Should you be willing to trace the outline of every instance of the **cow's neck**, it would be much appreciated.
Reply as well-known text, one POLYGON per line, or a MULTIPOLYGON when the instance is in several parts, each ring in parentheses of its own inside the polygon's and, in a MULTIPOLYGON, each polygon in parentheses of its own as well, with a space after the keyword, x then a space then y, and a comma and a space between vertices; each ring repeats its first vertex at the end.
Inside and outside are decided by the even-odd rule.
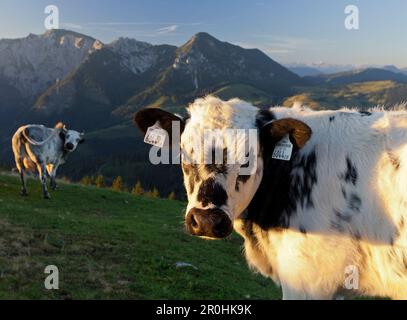
MULTIPOLYGON (((316 183, 316 161, 315 150, 305 155, 294 148, 291 160, 287 161, 272 159, 272 154, 277 141, 262 141, 261 154, 264 162, 262 179, 256 192, 245 213, 245 219, 255 223, 265 230, 273 228, 288 228, 290 225, 290 217, 294 214, 299 206, 310 208, 313 204, 311 195, 313 187, 316 183)), ((271 112, 263 111, 258 119, 258 127, 262 126, 264 122, 273 120, 277 117, 271 112)))
POLYGON ((270 159, 268 150, 263 150, 264 162, 263 176, 260 184, 254 196, 247 209, 246 219, 255 223, 265 230, 272 228, 288 228, 290 217, 296 207, 296 202, 291 193, 291 175, 293 163, 298 156, 296 153, 289 162, 284 162, 280 160, 270 159))
POLYGON ((61 142, 62 155, 61 158, 62 162, 65 162, 68 157, 69 153, 70 152, 65 149, 65 144, 66 140, 64 136, 58 135, 61 142))

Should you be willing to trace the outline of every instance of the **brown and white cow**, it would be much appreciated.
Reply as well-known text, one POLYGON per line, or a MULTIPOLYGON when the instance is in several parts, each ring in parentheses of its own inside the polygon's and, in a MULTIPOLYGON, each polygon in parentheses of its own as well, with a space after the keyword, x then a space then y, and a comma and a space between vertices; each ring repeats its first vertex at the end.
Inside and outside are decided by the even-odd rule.
MULTIPOLYGON (((178 122, 182 131, 180 144, 183 156, 182 166, 188 199, 185 221, 187 230, 194 235, 215 238, 227 237, 234 228, 245 239, 245 253, 249 266, 281 285, 284 299, 331 299, 344 294, 385 296, 397 299, 407 299, 407 112, 374 110, 363 112, 345 109, 334 111, 315 111, 299 107, 287 108, 277 107, 262 111, 238 99, 226 101, 210 96, 196 101, 188 107, 189 117, 183 118, 159 109, 143 109, 136 114, 135 121, 143 132, 157 124, 167 132, 172 141, 171 122, 178 122), (192 163, 183 159, 194 157, 196 141, 203 137, 205 130, 220 130, 225 129, 257 129, 258 147, 252 156, 256 159, 255 171, 248 175, 239 174, 246 163, 222 164, 192 163), (292 149, 287 160, 275 156, 282 140, 288 136, 292 149)), ((227 155, 228 141, 222 138, 224 144, 203 151, 209 153, 220 147, 227 155)), ((242 150, 248 142, 243 139, 239 143, 242 150)))

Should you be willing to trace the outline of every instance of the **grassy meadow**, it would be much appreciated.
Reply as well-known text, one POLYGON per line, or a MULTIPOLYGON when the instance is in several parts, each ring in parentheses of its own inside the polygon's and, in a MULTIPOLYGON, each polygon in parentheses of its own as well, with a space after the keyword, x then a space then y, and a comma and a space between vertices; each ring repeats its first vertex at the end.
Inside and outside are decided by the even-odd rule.
POLYGON ((15 175, 0 173, 0 299, 277 299, 281 297, 280 290, 275 287, 270 280, 255 274, 249 270, 242 254, 242 240, 236 233, 227 239, 219 241, 205 241, 188 235, 183 229, 183 211, 186 203, 178 201, 152 198, 73 184, 60 183, 58 190, 51 193, 52 199, 48 201, 41 198, 40 183, 33 179, 28 180, 29 197, 19 196, 20 185, 19 180, 15 175), (46 265, 55 265, 59 268, 60 290, 48 290, 44 289, 45 269, 46 265), (175 267, 178 262, 191 263, 194 267, 175 267))

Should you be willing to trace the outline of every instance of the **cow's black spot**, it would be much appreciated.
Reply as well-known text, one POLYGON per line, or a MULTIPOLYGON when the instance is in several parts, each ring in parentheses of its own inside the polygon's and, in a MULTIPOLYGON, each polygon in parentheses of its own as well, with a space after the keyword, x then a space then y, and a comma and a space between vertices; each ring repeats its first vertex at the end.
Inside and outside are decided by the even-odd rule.
POLYGON ((240 189, 239 185, 239 181, 237 178, 235 185, 235 191, 239 191, 240 189))
POLYGON ((316 165, 316 154, 313 150, 309 155, 300 157, 300 160, 294 163, 293 167, 291 192, 293 192, 293 197, 300 203, 303 208, 313 208, 314 204, 312 198, 312 191, 314 186, 317 182, 316 165))
POLYGON ((342 221, 348 223, 351 221, 352 217, 350 213, 346 211, 343 212, 336 209, 334 209, 334 213, 337 218, 342 221))
POLYGON ((274 139, 268 135, 260 135, 260 141, 261 148, 260 153, 263 159, 264 166, 262 179, 257 191, 248 207, 248 213, 246 218, 256 224, 264 230, 282 228, 280 229, 288 228, 290 224, 290 216, 295 213, 297 206, 313 207, 312 194, 313 189, 317 181, 317 173, 316 175, 317 162, 315 150, 308 154, 300 154, 299 149, 294 145, 292 156, 290 161, 284 161, 273 159, 272 154, 278 139, 274 139))
POLYGON ((359 111, 359 113, 363 116, 368 116, 372 115, 372 113, 367 111, 359 111))
POLYGON ((258 128, 262 128, 265 124, 271 121, 276 119, 273 113, 268 109, 262 109, 257 113, 256 120, 256 125, 258 128))
MULTIPOLYGON (((340 209, 333 208, 334 215, 336 219, 331 222, 331 227, 336 230, 343 233, 345 229, 345 225, 349 225, 351 221, 354 212, 360 212, 362 202, 359 196, 355 193, 351 193, 348 197, 344 196, 348 201, 346 209, 338 210, 340 209)), ((346 193, 344 189, 342 187, 342 193, 346 193)))
POLYGON ((341 179, 348 183, 353 183, 351 184, 356 185, 358 177, 358 173, 356 168, 355 166, 349 158, 350 157, 346 157, 346 171, 342 174, 340 176, 341 179))
POLYGON ((307 234, 307 233, 306 229, 302 226, 300 226, 299 229, 301 233, 306 234, 307 234))
POLYGON ((198 191, 197 200, 202 203, 204 207, 211 203, 218 207, 225 205, 227 202, 227 194, 224 188, 212 178, 210 178, 202 182, 198 191))
POLYGON ((357 194, 353 193, 352 193, 349 198, 348 201, 348 206, 350 210, 354 211, 359 212, 361 207, 362 202, 360 198, 357 194))
POLYGON ((329 119, 330 122, 333 122, 335 120, 335 116, 330 116, 329 119))
POLYGON ((344 186, 341 186, 341 191, 344 198, 347 199, 347 194, 346 190, 344 186))
POLYGON ((387 154, 391 163, 395 169, 396 170, 398 170, 400 167, 401 163, 399 158, 390 152, 387 153, 387 154))

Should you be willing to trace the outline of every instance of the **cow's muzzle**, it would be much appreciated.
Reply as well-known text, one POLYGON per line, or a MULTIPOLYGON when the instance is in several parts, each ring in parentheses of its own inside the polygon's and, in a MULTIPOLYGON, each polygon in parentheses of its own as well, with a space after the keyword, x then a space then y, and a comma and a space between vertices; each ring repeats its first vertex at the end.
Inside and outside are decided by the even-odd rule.
POLYGON ((233 227, 232 222, 228 215, 222 210, 218 209, 204 209, 192 208, 188 213, 185 219, 185 225, 187 229, 192 235, 199 236, 204 236, 212 238, 223 238, 231 234, 233 227))
POLYGON ((68 144, 67 142, 65 146, 66 150, 70 151, 73 150, 74 146, 73 144, 69 142, 68 144))

